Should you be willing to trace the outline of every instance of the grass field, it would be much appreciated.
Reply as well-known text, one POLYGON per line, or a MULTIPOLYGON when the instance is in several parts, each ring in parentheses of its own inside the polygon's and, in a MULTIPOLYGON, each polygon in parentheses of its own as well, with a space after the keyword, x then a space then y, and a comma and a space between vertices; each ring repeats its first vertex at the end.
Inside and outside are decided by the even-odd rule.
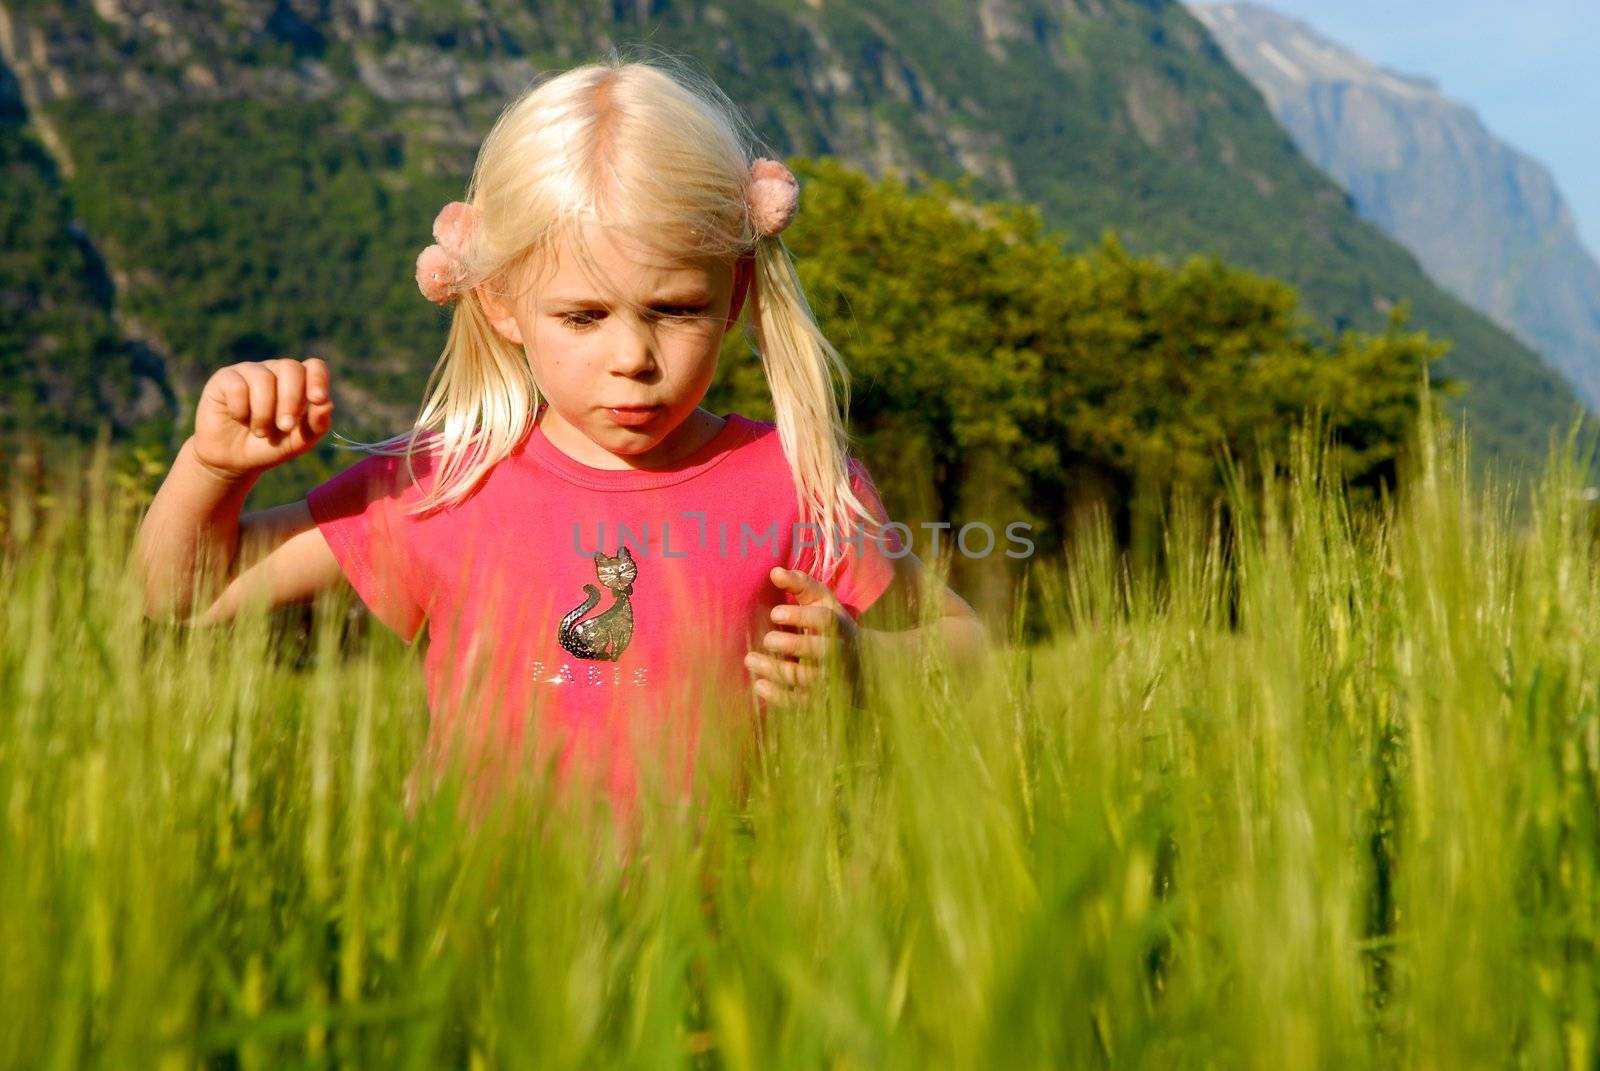
POLYGON ((143 624, 124 566, 142 483, 102 464, 48 486, 18 476, 5 508, 0 560, 0 1065, 19 1068, 558 1067, 1585 1067, 1600 1059, 1596 948, 1600 885, 1600 575, 1577 464, 1557 454, 1518 514, 1509 488, 1474 484, 1460 442, 1424 434, 1398 501, 1352 514, 1311 437, 1300 440, 1281 486, 1241 478, 1227 538, 1202 510, 1173 508, 1162 581, 1118 555, 1102 527, 1086 527, 1065 560, 1034 569, 1054 630, 1046 643, 1001 648, 982 672, 953 673, 933 651, 880 670, 863 709, 832 701, 770 719, 738 793, 727 763, 708 752, 695 801, 645 807, 635 849, 619 852, 606 815, 554 803, 534 772, 463 816, 454 773, 408 817, 402 788, 423 743, 426 713, 416 656, 383 633, 347 635, 345 606, 330 599, 303 643, 258 616, 227 630, 176 632, 143 624))

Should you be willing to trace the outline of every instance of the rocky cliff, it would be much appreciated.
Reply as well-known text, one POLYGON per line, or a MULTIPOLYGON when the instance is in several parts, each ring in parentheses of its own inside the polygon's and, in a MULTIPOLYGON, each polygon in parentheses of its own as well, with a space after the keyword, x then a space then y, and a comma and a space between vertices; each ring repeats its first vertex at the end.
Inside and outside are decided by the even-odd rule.
POLYGON ((1494 136, 1471 109, 1446 97, 1431 82, 1391 72, 1321 37, 1304 24, 1252 3, 1198 7, 1195 13, 1220 42, 1235 65, 1259 88, 1270 108, 1308 158, 1348 190, 1360 212, 1414 251, 1435 280, 1533 345, 1594 406, 1600 406, 1600 267, 1580 240, 1567 205, 1547 169, 1494 136))

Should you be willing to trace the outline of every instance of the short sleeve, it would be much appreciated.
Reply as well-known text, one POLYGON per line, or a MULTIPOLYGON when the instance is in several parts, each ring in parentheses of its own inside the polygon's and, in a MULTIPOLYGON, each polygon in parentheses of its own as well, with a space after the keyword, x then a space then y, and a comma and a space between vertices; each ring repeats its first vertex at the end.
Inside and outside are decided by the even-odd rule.
POLYGON ((409 479, 402 459, 375 455, 365 459, 310 491, 307 496, 308 508, 350 584, 374 615, 409 644, 414 640, 426 615, 419 590, 413 583, 407 541, 412 525, 402 512, 401 497, 409 479))
MULTIPOLYGON (((859 539, 840 540, 842 556, 827 584, 843 606, 857 620, 889 589, 896 575, 894 560, 904 556, 907 550, 899 531, 894 528, 858 529, 846 532, 846 536, 860 535, 859 539)), ((848 461, 852 490, 880 525, 889 524, 889 517, 866 466, 856 458, 848 461)))

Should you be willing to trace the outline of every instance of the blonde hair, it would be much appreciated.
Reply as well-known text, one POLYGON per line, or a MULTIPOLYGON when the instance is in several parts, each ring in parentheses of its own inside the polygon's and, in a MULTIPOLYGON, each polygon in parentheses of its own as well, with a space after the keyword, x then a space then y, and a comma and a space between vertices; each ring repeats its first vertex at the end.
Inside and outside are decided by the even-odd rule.
POLYGON ((435 460, 433 485, 411 511, 423 512, 460 503, 526 435, 541 401, 524 348, 498 334, 483 304, 484 293, 498 294, 530 264, 548 263, 562 241, 585 257, 581 228, 588 222, 616 228, 667 259, 754 257, 746 315, 771 393, 779 438, 798 490, 801 513, 823 532, 822 577, 828 579, 839 562, 833 534, 853 530, 858 521, 875 534, 876 521, 851 488, 844 417, 850 392, 845 362, 818 327, 781 238, 755 231, 745 202, 757 142, 732 102, 711 81, 684 70, 613 57, 536 82, 504 108, 480 149, 465 196, 478 218, 463 256, 456 303, 445 345, 429 378, 420 414, 410 432, 360 447, 373 453, 407 458, 425 452, 435 460))

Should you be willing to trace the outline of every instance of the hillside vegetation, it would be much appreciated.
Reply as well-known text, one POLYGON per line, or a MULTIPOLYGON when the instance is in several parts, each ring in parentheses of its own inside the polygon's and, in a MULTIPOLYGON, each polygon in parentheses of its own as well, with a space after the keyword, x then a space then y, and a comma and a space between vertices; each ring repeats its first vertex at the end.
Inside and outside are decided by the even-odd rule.
MULTIPOLYGON (((977 207, 947 186, 913 192, 893 180, 874 181, 833 161, 802 166, 808 209, 788 238, 820 324, 852 369, 851 426, 896 518, 908 523, 984 521, 996 529, 1025 520, 1047 552, 1059 549, 1071 525, 1098 508, 1123 541, 1158 539, 1160 502, 1179 488, 1206 501, 1221 495, 1224 459, 1253 465, 1283 454, 1290 434, 1307 411, 1319 412, 1338 444, 1333 464, 1359 496, 1393 488, 1407 430, 1416 417, 1428 369, 1446 346, 1406 326, 1399 308, 1380 332, 1320 337, 1290 287, 1199 256, 1176 268, 1131 254, 1111 236, 1092 252, 1068 255, 1035 210, 1002 204, 977 207)), ((727 345, 711 404, 772 419, 760 364, 738 338, 727 345)), ((997 570, 1002 560, 956 561, 958 577, 976 583, 968 569, 997 570)), ((1020 562, 987 579, 1001 589, 1015 586, 1020 562)), ((920 532, 915 547, 924 557, 936 552, 930 533, 920 532)), ((1448 393, 1458 385, 1435 378, 1431 385, 1448 393)))
MULTIPOLYGON (((1472 413, 1476 439, 1490 454, 1525 462, 1541 455, 1551 429, 1565 427, 1576 403, 1559 379, 1518 343, 1434 288, 1402 249, 1356 218, 1342 193, 1298 156, 1258 98, 1180 5, 1114 0, 985 0, 975 3, 674 2, 600 7, 575 3, 308 4, 234 0, 227 4, 5 2, 1 92, 45 130, 56 169, 8 169, 6 201, 31 220, 82 218, 85 246, 111 285, 85 286, 124 342, 124 352, 90 358, 94 342, 9 312, 8 333, 60 336, 13 373, 20 393, 46 397, 91 390, 97 374, 147 377, 173 398, 180 424, 206 371, 242 357, 322 351, 341 365, 370 434, 404 422, 444 333, 439 314, 411 292, 410 267, 437 206, 461 193, 476 144, 501 104, 540 71, 569 65, 618 45, 685 56, 723 84, 781 155, 836 156, 876 173, 973 180, 973 196, 1034 203, 1070 249, 1093 248, 1108 227, 1135 256, 1205 254, 1288 281, 1304 293, 1306 309, 1331 330, 1382 331, 1393 309, 1409 303, 1413 324, 1452 344, 1438 371, 1466 388, 1452 407, 1472 413)), ((18 310, 56 300, 59 241, 44 235, 12 256, 18 310)), ((121 391, 103 407, 125 432, 147 415, 121 391)))

